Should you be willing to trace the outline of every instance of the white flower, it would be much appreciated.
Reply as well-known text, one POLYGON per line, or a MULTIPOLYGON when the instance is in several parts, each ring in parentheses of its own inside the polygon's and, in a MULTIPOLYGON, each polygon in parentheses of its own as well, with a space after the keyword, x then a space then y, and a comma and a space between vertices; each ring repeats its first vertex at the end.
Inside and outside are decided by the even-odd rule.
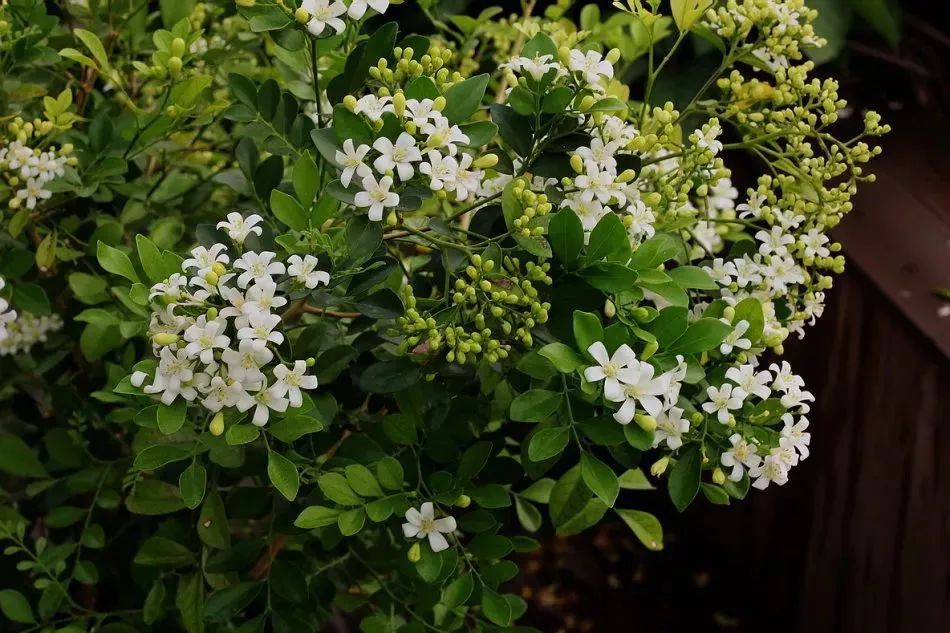
POLYGON ((253 405, 254 400, 242 383, 238 381, 226 381, 222 376, 213 376, 209 383, 206 396, 202 401, 203 405, 212 412, 216 412, 228 407, 236 407, 240 410, 245 411, 253 405))
MULTIPOLYGON (((564 200, 562 206, 572 209, 581 221, 585 234, 589 234, 601 219, 612 211, 607 207, 598 199, 593 197, 589 198, 580 195, 576 195, 564 200)), ((589 235, 585 235, 585 239, 589 239, 589 235)))
POLYGON ((291 406, 295 408, 302 406, 302 389, 312 390, 317 388, 318 384, 317 377, 310 375, 306 375, 307 365, 305 361, 299 360, 294 363, 293 370, 282 364, 274 368, 274 375, 277 380, 273 387, 277 395, 282 396, 287 395, 291 406))
POLYGON ((527 73, 536 81, 540 81, 549 70, 560 69, 560 64, 550 54, 544 55, 536 54, 534 58, 522 57, 517 57, 501 67, 507 67, 513 70, 520 70, 527 73))
POLYGON ((775 377, 771 388, 787 392, 793 389, 800 389, 804 387, 804 380, 799 376, 793 373, 792 369, 788 361, 782 361, 781 367, 780 365, 773 363, 769 368, 775 377))
POLYGON ((782 418, 784 425, 780 435, 782 439, 787 439, 800 455, 802 460, 806 459, 810 453, 809 448, 811 434, 805 430, 809 427, 809 420, 802 415, 796 424, 792 415, 786 412, 782 418))
POLYGON ((613 414, 614 419, 624 425, 629 424, 634 418, 638 402, 652 416, 657 417, 663 410, 663 401, 658 397, 665 395, 669 388, 669 381, 666 374, 654 379, 655 368, 649 363, 633 360, 629 367, 618 372, 618 378, 623 385, 623 403, 618 411, 613 414))
POLYGON ((751 217, 759 218, 763 210, 762 204, 767 200, 765 196, 756 192, 753 192, 746 203, 741 203, 735 209, 740 212, 738 217, 743 218, 751 217))
POLYGON ((728 468, 733 468, 728 478, 732 481, 737 482, 741 480, 746 467, 750 468, 758 466, 761 462, 761 458, 757 453, 757 447, 753 444, 748 443, 738 432, 729 437, 732 448, 721 455, 720 460, 721 464, 728 468))
POLYGON ((419 127, 423 126, 433 119, 440 115, 439 111, 434 109, 434 101, 431 99, 424 99, 420 100, 414 99, 408 99, 405 106, 406 112, 406 119, 419 127))
POLYGON ((454 157, 448 156, 443 157, 439 151, 435 150, 431 150, 426 154, 427 162, 421 162, 419 166, 419 171, 430 178, 430 189, 434 191, 445 190, 451 191, 454 186, 456 175, 458 168, 458 163, 454 157))
POLYGON ((320 35, 328 25, 338 33, 344 31, 346 27, 345 23, 338 17, 346 12, 346 7, 340 0, 336 0, 331 4, 329 0, 303 0, 301 8, 307 11, 311 17, 306 25, 309 32, 315 35, 320 35))
POLYGON ((731 415, 729 411, 740 409, 747 394, 739 387, 735 387, 729 383, 725 383, 719 388, 712 386, 707 387, 707 394, 709 401, 702 404, 703 410, 709 413, 716 413, 718 421, 723 424, 727 424, 731 415))
MULTIPOLYGON (((742 320, 735 324, 731 332, 725 338, 721 344, 719 349, 721 354, 731 354, 734 348, 738 348, 743 350, 747 350, 751 348, 751 341, 746 338, 742 338, 743 334, 747 331, 750 325, 747 320, 742 320)), ((721 319, 728 324, 728 320, 721 319)))
POLYGON ((52 195, 52 192, 43 188, 44 181, 34 178, 29 178, 26 183, 24 188, 17 191, 16 195, 18 199, 25 201, 26 208, 31 210, 35 208, 38 201, 50 199, 52 195))
POLYGON ((265 378, 261 369, 274 358, 273 352, 267 348, 265 341, 250 339, 244 339, 239 342, 238 350, 226 349, 222 354, 222 361, 227 364, 229 377, 242 383, 248 385, 262 382, 265 378))
POLYGON ((777 454, 769 454, 760 464, 750 468, 749 473, 754 480, 752 486, 758 489, 763 490, 767 488, 769 484, 774 482, 778 485, 783 485, 788 481, 787 472, 787 466, 777 454))
POLYGON ((682 435, 689 431, 690 425, 689 420, 682 418, 683 410, 674 406, 668 412, 662 413, 656 418, 657 426, 655 432, 653 446, 655 448, 665 441, 669 449, 676 450, 682 446, 682 435))
POLYGON ((243 340, 247 339, 265 342, 271 342, 277 345, 283 344, 284 339, 284 335, 275 329, 281 320, 279 316, 261 312, 248 315, 248 325, 238 331, 238 339, 243 340))
POLYGON ((615 142, 605 142, 598 138, 592 138, 589 146, 580 146, 573 153, 577 155, 585 162, 590 161, 598 165, 600 169, 615 171, 617 167, 617 162, 614 156, 619 148, 619 144, 615 142))
POLYGON ((422 157, 420 150, 416 147, 415 139, 406 132, 402 132, 394 143, 386 137, 380 137, 373 143, 373 148, 381 154, 373 163, 374 168, 381 174, 391 174, 394 169, 402 182, 412 178, 414 171, 412 163, 420 161, 422 157))
POLYGON ((602 58, 602 57, 597 51, 589 51, 585 52, 576 49, 570 51, 569 68, 572 72, 580 72, 588 83, 598 83, 601 77, 612 78, 614 73, 612 64, 602 58))
POLYGON ((381 14, 385 13, 390 3, 390 0, 351 0, 348 11, 348 15, 352 18, 357 20, 363 17, 369 7, 381 14))
POLYGON ((191 252, 191 257, 183 261, 182 266, 182 270, 196 269, 196 276, 202 277, 211 272, 214 265, 218 263, 223 264, 229 263, 229 258, 226 252, 226 246, 222 244, 214 244, 210 249, 200 246, 195 247, 191 252))
POLYGON ((295 278, 296 281, 309 289, 314 289, 321 283, 325 285, 329 284, 330 278, 328 272, 316 270, 316 267, 319 261, 315 256, 307 254, 303 259, 298 255, 292 255, 288 260, 288 274, 295 278))
POLYGON ((193 400, 197 395, 195 389, 189 384, 193 377, 193 361, 185 350, 181 349, 173 353, 170 348, 164 347, 159 354, 160 361, 152 384, 143 388, 144 392, 148 394, 161 394, 161 401, 167 405, 171 405, 179 394, 187 401, 193 400))
POLYGON ((239 275, 237 282, 241 288, 246 288, 251 281, 258 283, 272 280, 272 276, 284 274, 286 269, 283 263, 273 261, 276 256, 275 252, 265 251, 260 253, 248 252, 234 262, 234 268, 246 271, 239 275))
POLYGON ((184 337, 188 344, 184 349, 191 358, 198 357, 205 364, 211 364, 214 359, 213 355, 215 349, 224 349, 229 346, 230 338, 222 333, 226 330, 226 322, 221 319, 209 320, 203 315, 198 317, 197 321, 185 331, 184 337))
POLYGON ((262 228, 258 225, 264 220, 259 214, 251 214, 245 218, 240 213, 232 212, 227 215, 227 220, 216 223, 217 228, 225 230, 231 240, 242 245, 247 238, 252 232, 258 236, 262 236, 262 228))
POLYGON ((470 195, 475 195, 481 187, 483 171, 475 169, 469 169, 473 162, 473 157, 469 154, 462 154, 451 188, 446 189, 455 193, 456 200, 461 201, 467 200, 470 195))
POLYGON ((705 133, 700 129, 695 130, 693 134, 696 138, 695 145, 700 148, 709 150, 715 156, 723 149, 723 145, 717 138, 722 132, 721 127, 717 124, 709 125, 705 133))
POLYGON ((466 145, 470 143, 470 139, 461 129, 458 125, 452 125, 445 116, 439 114, 431 119, 433 120, 419 127, 421 132, 428 135, 426 145, 433 148, 445 148, 449 155, 454 156, 457 152, 457 144, 466 145))
POLYGON ((245 292, 237 288, 225 288, 220 295, 231 304, 221 309, 219 316, 225 318, 235 317, 234 327, 238 329, 246 326, 247 322, 247 318, 244 306, 248 300, 245 292))
POLYGON ((734 275, 738 286, 743 287, 750 284, 755 285, 761 283, 763 279, 761 273, 762 268, 759 261, 760 257, 756 254, 755 259, 750 258, 746 255, 741 259, 735 260, 733 263, 735 271, 734 275))
POLYGON ((614 170, 602 169, 600 165, 592 161, 586 161, 585 166, 585 172, 576 176, 574 180, 576 187, 582 192, 581 197, 588 200, 595 197, 606 205, 615 197, 623 200, 624 196, 620 191, 615 181, 616 177, 614 170))
POLYGON ((288 400, 279 394, 275 386, 268 388, 263 387, 258 391, 249 399, 237 405, 238 410, 242 412, 247 411, 252 406, 256 406, 252 419, 252 424, 261 427, 266 425, 269 420, 270 411, 285 412, 288 407, 288 400))
POLYGON ((626 212, 632 220, 627 228, 628 232, 628 236, 632 242, 637 242, 641 239, 654 237, 655 232, 654 224, 656 219, 651 209, 641 200, 637 200, 626 208, 626 212))
POLYGON ((358 192, 354 197, 354 202, 357 207, 368 208, 368 218, 373 221, 382 221, 384 209, 397 206, 400 199, 398 194, 390 191, 393 181, 392 177, 384 176, 377 182, 374 176, 370 175, 363 178, 362 183, 363 191, 358 192))
POLYGON ((419 509, 411 508, 405 514, 406 523, 402 525, 403 532, 406 538, 428 538, 430 546, 433 552, 438 553, 450 547, 443 534, 450 534, 457 529, 456 520, 450 516, 439 519, 434 519, 434 507, 432 502, 424 502, 419 509))
POLYGON ((362 144, 354 148, 354 143, 352 139, 346 139, 343 143, 343 150, 336 150, 335 157, 336 162, 343 166, 343 171, 340 177, 341 184, 345 187, 349 187, 354 174, 362 178, 371 174, 371 170, 363 161, 366 155, 371 149, 369 145, 362 144))
POLYGON ((599 365, 587 367, 584 371, 585 380, 592 383, 604 380, 604 397, 613 402, 620 402, 626 399, 623 387, 618 377, 621 371, 627 369, 632 365, 637 362, 635 354, 630 347, 625 344, 620 346, 611 358, 608 353, 604 343, 598 341, 590 345, 587 351, 596 360, 599 365))
POLYGON ((720 178, 717 182, 710 187, 708 201, 711 211, 716 212, 735 209, 735 201, 738 196, 738 190, 733 186, 730 178, 720 178))
POLYGON ((274 308, 279 308, 287 304, 287 298, 277 294, 278 287, 271 279, 265 278, 248 289, 246 295, 246 300, 242 307, 243 313, 249 315, 255 312, 269 312, 274 308))
POLYGON ((157 297, 161 297, 172 301, 176 301, 180 300, 188 282, 187 278, 180 273, 174 273, 167 280, 155 284, 151 287, 149 295, 149 301, 157 297))
POLYGON ((811 258, 818 257, 828 257, 831 251, 824 245, 829 242, 829 238, 818 229, 810 229, 807 234, 799 236, 799 241, 803 248, 804 255, 811 258))
POLYGON ((797 388, 791 388, 780 399, 782 405, 789 410, 800 406, 801 413, 807 413, 810 409, 810 405, 807 404, 808 401, 814 401, 814 396, 811 392, 797 388))
POLYGON ((712 266, 704 266, 703 269, 709 274, 712 279, 721 285, 727 286, 731 284, 732 278, 736 273, 736 269, 735 264, 731 261, 725 261, 721 258, 717 258, 712 261, 712 266))
POLYGON ((395 112, 394 107, 391 103, 392 97, 378 97, 369 93, 358 100, 354 112, 358 114, 364 114, 372 121, 380 121, 384 113, 389 112, 395 112))
POLYGON ((796 239, 785 231, 781 226, 773 226, 770 231, 760 230, 755 235, 756 239, 762 242, 758 249, 760 254, 765 255, 776 254, 774 255, 784 256, 788 254, 788 245, 793 244, 796 239))
POLYGON ((730 367, 726 372, 725 376, 734 382, 747 393, 755 395, 763 400, 769 398, 771 394, 771 390, 768 386, 772 379, 771 373, 766 370, 759 372, 755 372, 755 366, 751 364, 745 364, 737 367, 730 367))

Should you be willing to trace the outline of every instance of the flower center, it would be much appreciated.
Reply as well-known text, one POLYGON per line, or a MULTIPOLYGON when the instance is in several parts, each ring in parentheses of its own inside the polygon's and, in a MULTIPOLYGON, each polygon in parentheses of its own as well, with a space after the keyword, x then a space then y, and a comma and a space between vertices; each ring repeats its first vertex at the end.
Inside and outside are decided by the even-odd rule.
POLYGON ((616 376, 618 369, 616 365, 612 362, 608 362, 603 368, 605 376, 612 378, 616 376))

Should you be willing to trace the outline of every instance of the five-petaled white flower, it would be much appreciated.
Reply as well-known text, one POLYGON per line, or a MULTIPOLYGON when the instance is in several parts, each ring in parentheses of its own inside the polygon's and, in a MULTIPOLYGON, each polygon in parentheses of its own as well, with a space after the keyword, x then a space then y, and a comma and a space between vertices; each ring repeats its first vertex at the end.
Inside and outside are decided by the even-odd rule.
POLYGON ((457 528, 456 520, 451 516, 435 519, 433 502, 424 502, 419 509, 411 508, 405 514, 406 523, 402 525, 403 532, 406 538, 416 538, 421 539, 427 537, 432 551, 438 553, 448 548, 449 544, 444 535, 454 532, 457 528))
POLYGON ((717 389, 714 385, 707 388, 707 394, 710 400, 702 405, 703 410, 709 413, 716 413, 718 421, 723 424, 728 424, 731 415, 730 411, 740 409, 747 394, 739 387, 734 387, 732 384, 726 383, 717 389))
POLYGON ((248 315, 248 325, 238 331, 237 337, 240 340, 250 339, 265 342, 271 342, 278 345, 283 344, 284 338, 283 333, 275 329, 281 321, 280 316, 262 312, 256 312, 248 315))
POLYGON ((623 398, 621 407, 613 416, 615 420, 624 425, 628 424, 633 420, 638 403, 652 416, 657 417, 663 409, 663 402, 659 396, 665 395, 669 388, 669 381, 666 375, 654 378, 655 369, 649 362, 633 361, 629 367, 618 372, 618 379, 623 383, 622 390, 623 398))
POLYGON ((222 354, 222 361, 228 366, 228 376, 247 385, 259 383, 266 378, 260 368, 267 365, 274 357, 273 352, 267 348, 264 341, 252 339, 242 339, 237 350, 230 348, 225 350, 222 354))
POLYGON ((227 215, 227 220, 218 222, 216 226, 220 229, 224 229, 230 239, 242 245, 252 232, 258 236, 262 236, 262 227, 256 226, 264 220, 261 216, 256 214, 252 214, 246 217, 236 212, 232 212, 227 215))
POLYGON ((725 376, 734 382, 748 394, 752 394, 764 400, 770 397, 771 391, 769 384, 772 379, 771 373, 766 370, 757 372, 755 366, 751 364, 745 364, 735 367, 730 367, 726 372, 725 376))
POLYGON ((363 161, 366 155, 372 148, 368 145, 362 144, 354 148, 354 143, 352 139, 345 139, 342 150, 336 150, 335 157, 336 162, 343 166, 343 170, 340 177, 341 184, 345 187, 349 187, 354 175, 363 178, 371 174, 371 170, 363 161))
POLYGON ((329 284, 330 278, 329 273, 315 269, 319 261, 315 256, 307 254, 302 258, 298 255, 292 255, 288 260, 289 265, 287 271, 297 282, 309 289, 314 289, 321 283, 325 285, 329 284))
POLYGON ((280 396, 287 396, 292 407, 297 408, 302 406, 302 394, 301 389, 316 389, 318 385, 317 376, 306 375, 307 365, 305 361, 299 360, 294 363, 293 369, 282 364, 274 367, 274 375, 277 380, 273 387, 276 394, 280 396))
POLYGON ((752 486, 758 489, 763 490, 767 488, 771 482, 781 486, 785 484, 788 480, 787 472, 788 468, 787 464, 781 460, 781 456, 775 453, 771 453, 765 457, 760 464, 749 468, 749 476, 754 479, 752 486))
POLYGON ((720 460, 721 464, 726 467, 732 469, 729 478, 732 481, 737 482, 741 480, 746 467, 750 468, 758 466, 761 462, 761 458, 758 454, 758 450, 756 446, 747 442, 738 432, 729 437, 731 449, 722 453, 720 460))
POLYGON ((655 431, 653 447, 655 448, 665 441, 667 446, 671 450, 675 450, 681 447, 683 443, 682 438, 683 434, 689 431, 690 425, 689 420, 683 418, 683 409, 676 407, 672 407, 666 412, 662 413, 656 417, 657 426, 655 431))
POLYGON ((272 276, 284 274, 286 269, 283 263, 273 261, 276 256, 275 252, 264 251, 259 253, 253 252, 248 252, 234 262, 234 268, 245 271, 238 276, 237 283, 242 288, 246 288, 250 282, 259 283, 265 281, 272 281, 272 276))
POLYGON ((791 413, 785 413, 782 418, 784 425, 780 435, 782 439, 787 439, 798 452, 803 460, 807 458, 810 454, 809 447, 811 437, 810 433, 806 431, 809 425, 808 418, 801 416, 796 424, 791 413))
POLYGON ((205 364, 211 364, 214 360, 214 349, 226 349, 230 343, 230 338, 223 334, 226 328, 226 324, 223 320, 217 319, 209 320, 203 315, 198 317, 194 325, 190 326, 184 333, 184 338, 188 343, 185 350, 190 357, 197 357, 205 364))
POLYGON ((626 399, 623 386, 619 377, 622 371, 628 369, 637 362, 635 354, 631 348, 625 344, 620 346, 612 356, 610 356, 603 342, 597 341, 589 346, 588 353, 597 361, 598 365, 587 367, 584 371, 585 380, 592 383, 604 380, 604 397, 611 401, 618 402, 626 399))
POLYGON ((286 411, 289 403, 287 399, 281 396, 275 386, 269 387, 263 386, 248 400, 242 402, 237 405, 238 410, 243 412, 255 405, 255 409, 252 419, 252 424, 260 427, 266 425, 269 419, 270 411, 273 410, 281 413, 286 411))
POLYGON ((340 33, 345 30, 346 26, 339 16, 344 14, 347 10, 345 5, 339 0, 334 0, 331 4, 330 0, 303 0, 301 7, 309 13, 310 19, 306 24, 308 31, 314 35, 320 35, 328 25, 338 33, 340 33))
MULTIPOLYGON (((751 348, 751 341, 747 338, 742 337, 746 332, 750 326, 749 322, 744 319, 735 324, 731 332, 725 338, 722 342, 719 349, 721 354, 730 354, 736 348, 743 350, 747 350, 751 348)), ((730 324, 726 319, 722 319, 725 323, 730 324)))
POLYGON ((378 181, 370 175, 363 178, 362 183, 363 191, 358 192, 354 197, 355 205, 362 208, 368 208, 368 216, 371 221, 382 221, 384 209, 398 206, 400 198, 398 194, 390 191, 393 181, 392 177, 384 176, 378 181))
POLYGON ((373 163, 374 168, 381 174, 390 174, 395 170, 401 181, 406 181, 412 178, 414 171, 413 162, 419 162, 422 158, 421 151, 417 148, 415 140, 410 134, 402 132, 394 143, 386 137, 380 137, 374 142, 373 147, 380 155, 373 163))
POLYGON ((577 49, 573 49, 570 53, 569 62, 569 67, 572 72, 580 72, 588 83, 598 83, 601 77, 612 78, 614 73, 612 64, 608 61, 604 60, 598 52, 594 51, 588 51, 585 53, 577 49))

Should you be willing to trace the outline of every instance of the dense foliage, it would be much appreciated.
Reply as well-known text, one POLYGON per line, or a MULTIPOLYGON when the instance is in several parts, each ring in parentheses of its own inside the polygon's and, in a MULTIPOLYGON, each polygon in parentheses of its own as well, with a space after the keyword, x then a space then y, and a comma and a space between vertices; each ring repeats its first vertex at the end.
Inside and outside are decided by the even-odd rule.
POLYGON ((4 473, 0 528, 9 565, 0 610, 23 631, 315 631, 341 612, 363 631, 515 630, 527 604, 504 588, 518 572, 512 556, 537 548, 536 531, 576 534, 603 521, 623 521, 650 550, 664 547, 660 522, 641 507, 643 496, 660 487, 680 512, 693 503, 728 504, 770 484, 782 485, 808 450, 809 390, 780 355, 787 340, 815 321, 843 259, 825 233, 844 216, 877 148, 864 140, 888 132, 874 112, 845 140, 832 132, 845 105, 833 79, 815 79, 804 52, 823 45, 803 0, 629 0, 608 10, 562 2, 505 16, 499 8, 452 15, 435 0, 402 6, 388 0, 168 0, 4 0, 0 5, 0 466, 4 473))

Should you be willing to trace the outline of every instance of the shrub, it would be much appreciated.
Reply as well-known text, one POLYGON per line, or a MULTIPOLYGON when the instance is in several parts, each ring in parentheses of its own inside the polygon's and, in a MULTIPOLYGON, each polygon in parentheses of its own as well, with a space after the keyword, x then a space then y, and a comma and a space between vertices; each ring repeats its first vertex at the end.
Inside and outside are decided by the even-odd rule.
POLYGON ((833 79, 815 79, 802 50, 822 45, 802 0, 679 0, 618 3, 608 16, 590 4, 576 14, 562 1, 536 15, 449 15, 432 0, 407 9, 387 0, 72 1, 9 0, 0 7, 0 202, 2 206, 0 330, 0 469, 6 473, 0 532, 21 576, 0 594, 2 613, 28 631, 317 631, 334 612, 347 612, 363 631, 510 630, 527 606, 504 586, 518 571, 511 557, 539 546, 529 535, 545 528, 564 536, 619 518, 649 550, 663 548, 662 528, 635 492, 662 487, 680 512, 700 497, 722 505, 785 480, 807 454, 810 393, 789 365, 769 358, 822 314, 825 293, 845 262, 825 233, 847 213, 868 159, 881 151, 865 142, 888 131, 873 112, 849 141, 831 132, 845 106, 833 79), (694 46, 715 66, 679 64, 694 46))

